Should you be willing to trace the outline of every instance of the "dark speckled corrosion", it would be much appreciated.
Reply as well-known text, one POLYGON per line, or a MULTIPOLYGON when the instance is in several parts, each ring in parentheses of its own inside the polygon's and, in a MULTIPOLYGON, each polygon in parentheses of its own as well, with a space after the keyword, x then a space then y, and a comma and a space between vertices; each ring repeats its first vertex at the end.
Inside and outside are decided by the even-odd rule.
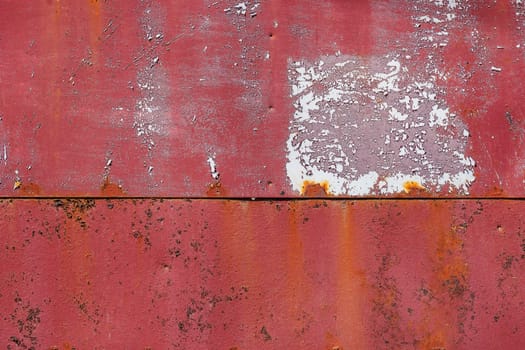
POLYGON ((342 201, 318 200, 298 201, 120 200, 79 200, 5 200, 0 203, 2 243, 0 258, 0 346, 10 349, 134 348, 147 349, 475 349, 519 349, 525 346, 525 318, 522 312, 525 260, 524 204, 519 201, 422 201, 342 201))

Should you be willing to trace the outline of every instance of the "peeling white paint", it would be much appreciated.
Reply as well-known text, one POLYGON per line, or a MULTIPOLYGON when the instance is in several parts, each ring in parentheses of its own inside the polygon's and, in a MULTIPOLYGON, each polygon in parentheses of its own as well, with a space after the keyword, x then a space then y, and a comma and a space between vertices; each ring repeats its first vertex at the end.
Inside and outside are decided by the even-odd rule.
POLYGON ((218 171, 217 172, 217 167, 216 162, 214 156, 209 156, 207 160, 208 164, 209 164, 211 177, 216 180, 219 180, 220 175, 218 171))
POLYGON ((447 108, 444 109, 439 107, 438 105, 434 105, 431 110, 429 114, 429 126, 432 127, 437 125, 438 126, 446 127, 448 125, 449 115, 449 109, 447 108))
POLYGON ((250 16, 250 17, 254 17, 257 15, 257 11, 260 5, 260 3, 256 1, 256 2, 251 3, 250 1, 243 1, 245 2, 240 2, 230 7, 225 8, 224 11, 226 13, 234 13, 241 16, 246 16, 248 12, 250 16))
POLYGON ((451 113, 443 97, 443 93, 436 85, 437 80, 447 76, 433 67, 424 73, 410 72, 399 55, 393 54, 383 57, 374 57, 365 61, 357 57, 338 54, 322 57, 315 62, 297 61, 290 60, 288 72, 295 112, 289 126, 289 137, 286 144, 287 154, 286 170, 292 189, 301 191, 305 181, 322 183, 328 180, 330 192, 335 195, 348 195, 363 196, 377 194, 390 194, 405 191, 404 183, 412 180, 428 189, 439 192, 444 188, 466 194, 470 185, 475 179, 473 169, 476 162, 465 154, 469 133, 465 125, 451 113))
POLYGON ((237 14, 244 15, 246 15, 247 6, 245 2, 241 2, 234 6, 234 10, 235 9, 237 14))
POLYGON ((451 9, 455 9, 458 5, 458 0, 448 0, 448 8, 451 9))

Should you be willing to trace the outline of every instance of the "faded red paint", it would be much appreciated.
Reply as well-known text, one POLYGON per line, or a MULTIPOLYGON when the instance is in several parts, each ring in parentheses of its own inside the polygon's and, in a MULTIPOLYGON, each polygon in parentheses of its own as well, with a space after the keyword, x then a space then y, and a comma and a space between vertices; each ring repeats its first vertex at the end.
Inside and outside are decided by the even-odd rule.
POLYGON ((523 206, 520 201, 324 201, 318 200, 273 202, 186 200, 19 200, 2 202, 1 231, 3 235, 0 280, 0 341, 3 346, 46 348, 71 346, 77 348, 117 347, 160 348, 273 348, 330 349, 335 348, 390 349, 394 348, 517 349, 524 346, 525 319, 519 311, 524 301, 523 295, 524 257, 523 206))
MULTIPOLYGON (((521 28, 525 11, 521 4, 508 0, 493 5, 486 3, 460 3, 457 8, 440 7, 434 3, 365 1, 351 4, 337 1, 317 2, 313 1, 261 2, 254 17, 224 11, 237 3, 207 1, 196 3, 170 1, 131 3, 124 1, 42 1, 32 5, 12 0, 0 3, 0 61, 4 62, 1 69, 0 94, 2 172, 0 194, 6 196, 100 196, 100 185, 108 175, 126 190, 121 196, 207 197, 209 185, 214 182, 206 158, 215 157, 222 187, 228 188, 227 197, 254 197, 301 196, 300 190, 292 190, 286 171, 285 145, 294 109, 287 70, 290 60, 315 60, 338 52, 370 62, 377 58, 402 53, 413 56, 406 69, 428 79, 425 67, 429 55, 434 56, 435 68, 447 75, 435 83, 444 91, 441 97, 470 131, 465 155, 476 159, 475 180, 469 191, 471 196, 514 197, 523 196, 525 175, 523 135, 523 112, 520 85, 524 79, 523 44, 525 37, 521 28), (441 47, 421 46, 421 39, 438 26, 445 26, 447 44, 441 47), (137 120, 138 103, 153 96, 157 99, 153 108, 159 112, 154 121, 137 120), (462 19, 446 24, 422 21, 415 27, 412 20, 426 13, 447 13, 462 19), (25 183, 37 184, 41 191, 17 192, 13 189, 17 176, 25 183), (139 87, 146 82, 151 78, 151 87, 139 87), (3 161, 3 145, 8 159, 3 161), (104 169, 109 158, 113 163, 104 169)), ((435 197, 432 187, 410 195, 435 197)), ((456 191, 446 192, 447 187, 439 196, 457 196, 456 191)))
MULTIPOLYGON (((525 349, 525 278, 525 204, 520 200, 525 194, 524 110, 521 104, 521 85, 525 78, 525 7, 517 1, 479 2, 456 1, 458 8, 429 1, 245 1, 247 14, 237 13, 236 1, 33 1, 0 1, 0 169, 0 307, 0 345, 8 349, 328 349, 525 349), (286 147, 295 113, 306 108, 294 98, 289 70, 293 61, 316 63, 322 58, 352 57, 368 76, 389 73, 377 63, 407 55, 405 69, 424 82, 437 70, 436 89, 459 123, 435 128, 440 140, 454 141, 468 129, 464 155, 475 159, 474 181, 465 194, 447 182, 441 191, 415 179, 402 180, 398 193, 380 193, 378 184, 392 174, 381 173, 366 199, 351 201, 334 196, 335 181, 305 179, 293 190, 286 147), (416 17, 430 14, 458 16, 451 22, 416 17)), ((373 146, 383 143, 379 130, 358 131, 366 124, 337 131, 366 148, 368 155, 349 159, 368 171, 374 171, 373 146)), ((379 94, 372 107, 358 112, 360 118, 389 99, 379 94)), ((333 175, 324 161, 311 157, 308 162, 333 175)), ((372 79, 361 78, 362 89, 373 91, 372 79)), ((330 85, 319 80, 311 88, 315 93, 330 85)), ((402 161, 394 153, 384 155, 393 165, 402 161)), ((429 158, 447 149, 429 148, 429 158)), ((434 165, 438 170, 450 165, 443 161, 434 165)), ((330 80, 345 78, 336 70, 330 80)), ((415 176, 418 169, 403 169, 415 176)))

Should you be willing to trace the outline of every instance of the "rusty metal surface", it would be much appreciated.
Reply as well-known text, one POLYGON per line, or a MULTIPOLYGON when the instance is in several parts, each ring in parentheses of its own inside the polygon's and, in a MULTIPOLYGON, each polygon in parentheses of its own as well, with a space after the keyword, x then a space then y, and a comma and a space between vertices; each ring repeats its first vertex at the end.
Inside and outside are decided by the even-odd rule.
POLYGON ((244 1, 216 0, 191 1, 57 0, 28 1, 2 0, 0 4, 0 285, 0 346, 9 349, 372 349, 525 349, 525 231, 525 177, 524 112, 521 89, 525 76, 525 3, 517 0, 493 1, 442 0, 350 1, 336 0, 244 1))
POLYGON ((524 79, 525 13, 523 1, 470 1, 460 0, 410 1, 184 1, 25 1, 3 0, 0 4, 0 196, 211 196, 256 197, 295 196, 310 192, 305 183, 324 184, 329 193, 342 196, 395 196, 408 193, 412 196, 524 196, 524 119, 521 86, 524 79))
POLYGON ((0 257, 0 347, 11 349, 101 349, 105 348, 176 349, 522 349, 525 345, 524 282, 525 270, 525 203, 518 201, 435 201, 431 200, 387 201, 287 201, 153 200, 5 200, 0 202, 2 249, 0 257))

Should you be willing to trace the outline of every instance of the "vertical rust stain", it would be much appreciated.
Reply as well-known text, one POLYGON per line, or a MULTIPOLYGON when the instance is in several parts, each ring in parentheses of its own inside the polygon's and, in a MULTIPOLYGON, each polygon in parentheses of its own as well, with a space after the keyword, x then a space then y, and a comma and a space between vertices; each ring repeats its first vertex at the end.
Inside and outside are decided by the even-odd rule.
POLYGON ((55 0, 54 3, 54 10, 55 18, 57 21, 59 17, 60 19, 61 13, 61 7, 60 0, 55 0))
POLYGON ((306 292, 305 290, 306 284, 304 278, 305 269, 304 268, 304 254, 302 237, 299 231, 299 226, 301 211, 301 203, 291 201, 288 206, 287 259, 287 272, 288 276, 287 281, 288 283, 286 292, 287 298, 290 302, 292 317, 289 319, 297 319, 296 315, 301 311, 306 292))
MULTIPOLYGON (((95 308, 96 300, 95 295, 97 286, 95 282, 97 273, 93 262, 95 257, 94 242, 91 241, 92 235, 88 226, 90 211, 96 205, 93 200, 71 199, 63 203, 60 199, 55 205, 57 209, 63 211, 63 225, 57 233, 57 237, 60 245, 59 269, 59 273, 64 284, 58 288, 65 288, 67 297, 63 302, 78 310, 78 314, 87 322, 96 322, 95 315, 95 308)), ((60 290, 54 290, 59 294, 64 295, 64 292, 60 290)), ((68 320, 61 320, 58 322, 68 322, 68 320)))
POLYGON ((445 204, 435 202, 430 209, 428 232, 432 234, 429 238, 428 244, 429 248, 429 258, 432 264, 432 279, 418 291, 420 299, 427 305, 425 309, 419 332, 422 336, 420 340, 420 348, 429 350, 436 349, 448 349, 454 344, 461 343, 465 335, 465 328, 469 311, 472 307, 473 297, 469 291, 468 278, 468 265, 464 257, 463 247, 464 243, 461 234, 465 227, 453 225, 453 211, 445 204))
MULTIPOLYGON (((354 218, 353 206, 349 203, 342 203, 342 210, 336 210, 342 217, 336 217, 335 224, 339 226, 337 231, 337 292, 336 296, 337 314, 336 327, 340 339, 345 344, 351 344, 352 348, 361 349, 367 349, 365 323, 363 322, 362 301, 366 294, 364 273, 359 270, 358 260, 358 243, 356 237, 357 230, 354 218)), ((330 349, 334 348, 338 348, 341 344, 334 343, 330 349)))
POLYGON ((88 0, 89 10, 89 32, 90 54, 90 59, 93 64, 96 64, 98 61, 98 50, 100 43, 100 37, 102 33, 101 4, 99 0, 88 0))
MULTIPOLYGON (((235 324, 246 325, 258 325, 258 314, 255 310, 260 312, 266 305, 259 304, 256 299, 260 296, 251 295, 252 291, 262 289, 259 285, 264 274, 263 267, 258 263, 262 260, 258 258, 259 246, 253 225, 253 216, 250 203, 240 203, 228 200, 220 201, 222 209, 219 222, 218 253, 218 258, 222 267, 220 283, 217 287, 222 293, 228 293, 232 290, 244 290, 246 299, 250 297, 249 301, 239 300, 242 306, 246 302, 252 307, 246 308, 238 305, 232 306, 228 309, 228 315, 235 324)), ((259 327, 253 326, 252 332, 236 328, 229 328, 228 340, 222 339, 223 342, 227 342, 232 348, 244 344, 249 344, 253 342, 253 336, 258 337, 259 327)), ((230 324, 225 323, 224 327, 230 327, 230 324)))

